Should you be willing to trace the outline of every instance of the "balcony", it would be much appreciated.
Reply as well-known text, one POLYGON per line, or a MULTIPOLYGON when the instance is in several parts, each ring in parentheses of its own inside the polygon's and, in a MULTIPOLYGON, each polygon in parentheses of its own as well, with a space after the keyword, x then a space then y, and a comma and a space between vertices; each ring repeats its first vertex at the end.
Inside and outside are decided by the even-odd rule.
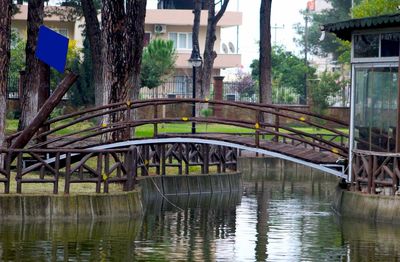
MULTIPOLYGON (((218 54, 218 55, 214 62, 214 68, 217 69, 232 68, 241 66, 241 55, 239 54, 218 54)), ((176 63, 176 68, 190 68, 188 61, 190 57, 190 53, 178 53, 178 55, 176 63)))
MULTIPOLYGON (((193 15, 192 10, 187 10, 165 9, 147 9, 146 12, 146 24, 161 24, 170 25, 189 26, 193 26, 193 15)), ((240 26, 242 23, 242 12, 235 12, 227 11, 221 19, 217 25, 221 27, 225 27, 240 26)), ((207 26, 207 22, 208 12, 203 9, 201 16, 200 26, 207 26)))

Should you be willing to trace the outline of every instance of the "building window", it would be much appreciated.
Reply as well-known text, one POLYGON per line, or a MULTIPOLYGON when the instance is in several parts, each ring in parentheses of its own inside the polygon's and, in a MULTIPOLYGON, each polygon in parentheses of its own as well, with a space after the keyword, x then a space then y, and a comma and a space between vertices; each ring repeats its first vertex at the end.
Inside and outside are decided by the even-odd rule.
POLYGON ((191 88, 191 84, 190 79, 186 76, 174 76, 173 78, 175 86, 175 89, 174 94, 176 94, 176 96, 185 98, 186 97, 190 97, 191 88))
POLYGON ((169 40, 173 41, 174 45, 174 48, 178 50, 186 49, 187 50, 191 50, 192 48, 192 33, 181 33, 171 32, 173 33, 169 33, 169 40))

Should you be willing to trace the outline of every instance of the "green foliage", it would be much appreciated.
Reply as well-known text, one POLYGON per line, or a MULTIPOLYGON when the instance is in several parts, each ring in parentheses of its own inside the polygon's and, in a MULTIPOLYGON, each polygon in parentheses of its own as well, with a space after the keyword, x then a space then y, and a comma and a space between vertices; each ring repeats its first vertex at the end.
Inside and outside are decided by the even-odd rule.
MULTIPOLYGON (((207 118, 211 116, 212 116, 213 112, 214 111, 210 108, 203 108, 200 112, 200 113, 203 117, 207 118)), ((208 123, 206 123, 206 133, 208 130, 208 123)))
POLYGON ((398 13, 398 9, 397 9, 400 4, 400 0, 363 0, 360 4, 355 6, 352 10, 352 15, 353 13, 354 18, 359 18, 373 16, 377 16, 381 15, 398 13))
MULTIPOLYGON (((315 73, 315 68, 312 67, 305 64, 304 60, 290 52, 286 51, 282 46, 274 46, 272 50, 272 76, 273 100, 276 101, 290 103, 294 101, 296 95, 304 95, 305 85, 305 74, 312 77, 315 73)), ((252 69, 252 75, 253 79, 258 79, 259 70, 258 72, 259 65, 258 60, 254 60, 250 66, 252 69)))
POLYGON ((142 61, 141 76, 141 80, 142 86, 145 86, 149 88, 154 88, 159 86, 166 82, 173 72, 175 67, 175 62, 177 57, 175 49, 171 40, 156 39, 151 41, 147 47, 143 51, 142 61))
POLYGON ((200 113, 200 114, 206 118, 210 117, 211 115, 212 117, 213 111, 211 108, 205 108, 201 110, 200 113))
POLYGON ((79 73, 79 77, 77 81, 71 88, 69 94, 70 94, 70 98, 69 102, 71 105, 76 107, 83 106, 94 105, 94 87, 92 79, 92 67, 90 51, 89 43, 87 38, 85 38, 83 44, 84 47, 82 51, 83 53, 83 61, 81 62, 77 59, 75 63, 72 63, 72 70, 79 73))
POLYGON ((274 47, 272 54, 272 74, 273 78, 276 83, 276 87, 279 88, 285 87, 286 88, 291 88, 296 93, 300 95, 304 95, 305 75, 306 74, 310 76, 315 74, 315 69, 312 67, 305 64, 303 59, 285 50, 281 47, 274 47))
POLYGON ((309 94, 312 101, 311 109, 315 112, 321 114, 325 114, 327 109, 331 105, 329 102, 329 97, 335 96, 339 91, 347 85, 347 80, 340 80, 340 74, 336 73, 331 73, 324 71, 320 76, 319 81, 310 81, 308 86, 309 88, 309 94))
MULTIPOLYGON (((334 60, 348 56, 345 54, 350 52, 350 48, 343 48, 347 45, 343 46, 343 42, 337 38, 334 34, 326 33, 324 41, 320 41, 321 33, 320 26, 327 23, 331 23, 340 21, 350 19, 351 0, 326 0, 332 7, 331 9, 327 9, 320 12, 307 13, 306 11, 303 11, 303 15, 309 17, 308 36, 308 42, 309 52, 315 55, 322 56, 327 56, 328 54, 332 54, 334 60)), ((305 38, 305 27, 301 23, 296 25, 297 32, 300 38, 296 40, 298 45, 304 50, 305 38)), ((351 62, 349 60, 345 62, 351 62)))
POLYGON ((59 107, 59 106, 55 108, 54 108, 52 112, 51 113, 50 118, 55 118, 60 116, 63 115, 64 109, 64 107, 59 107))
POLYGON ((17 33, 13 32, 11 41, 12 43, 10 54, 9 76, 13 79, 18 79, 19 77, 19 72, 25 68, 25 49, 26 41, 23 40, 17 33))

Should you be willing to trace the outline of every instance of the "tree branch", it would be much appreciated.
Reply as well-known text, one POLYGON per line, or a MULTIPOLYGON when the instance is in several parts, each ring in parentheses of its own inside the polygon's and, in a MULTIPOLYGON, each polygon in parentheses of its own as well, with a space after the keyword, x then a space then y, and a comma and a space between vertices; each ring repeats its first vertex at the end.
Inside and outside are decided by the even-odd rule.
POLYGON ((222 4, 221 8, 215 16, 215 21, 218 23, 219 20, 221 19, 225 12, 227 8, 227 6, 229 2, 229 0, 224 0, 223 4, 222 4))

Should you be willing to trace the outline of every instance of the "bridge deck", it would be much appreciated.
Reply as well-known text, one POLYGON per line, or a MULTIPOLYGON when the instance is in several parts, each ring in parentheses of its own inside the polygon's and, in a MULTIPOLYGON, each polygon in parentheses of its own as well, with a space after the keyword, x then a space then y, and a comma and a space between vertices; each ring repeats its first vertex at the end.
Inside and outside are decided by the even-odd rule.
MULTIPOLYGON (((259 148, 297 158, 305 161, 310 162, 317 164, 335 164, 338 158, 338 156, 328 151, 324 152, 317 151, 311 148, 306 148, 303 146, 298 146, 277 142, 264 140, 260 140, 259 144, 259 148)), ((251 147, 256 147, 256 145, 254 137, 250 137, 234 135, 224 134, 161 134, 157 137, 176 137, 195 138, 210 139, 217 140, 239 144, 251 147)))

